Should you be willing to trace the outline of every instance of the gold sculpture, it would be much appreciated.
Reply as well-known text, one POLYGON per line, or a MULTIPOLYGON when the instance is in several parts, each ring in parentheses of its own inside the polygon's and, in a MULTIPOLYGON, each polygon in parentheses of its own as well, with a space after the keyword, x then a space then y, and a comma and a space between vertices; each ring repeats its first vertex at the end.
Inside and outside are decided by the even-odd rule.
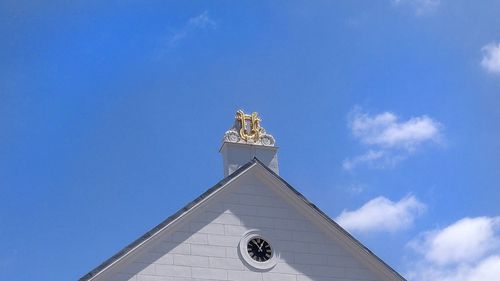
POLYGON ((236 114, 236 120, 239 121, 240 128, 239 133, 241 138, 246 141, 251 141, 256 142, 261 138, 262 129, 260 126, 260 120, 257 112, 253 112, 251 115, 245 114, 242 110, 238 110, 236 114))

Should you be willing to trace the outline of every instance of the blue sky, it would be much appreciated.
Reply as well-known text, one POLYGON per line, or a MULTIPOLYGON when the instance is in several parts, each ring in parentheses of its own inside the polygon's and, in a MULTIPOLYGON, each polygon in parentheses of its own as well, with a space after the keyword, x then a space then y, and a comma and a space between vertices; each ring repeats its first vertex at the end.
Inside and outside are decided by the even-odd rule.
POLYGON ((368 1, 0 1, 0 153, 0 272, 5 280, 75 280, 183 206, 222 178, 222 163, 218 151, 223 133, 231 126, 237 109, 260 112, 264 127, 278 140, 281 176, 339 222, 384 260, 411 280, 489 280, 500 273, 500 122, 500 3, 496 1, 404 0, 368 1))

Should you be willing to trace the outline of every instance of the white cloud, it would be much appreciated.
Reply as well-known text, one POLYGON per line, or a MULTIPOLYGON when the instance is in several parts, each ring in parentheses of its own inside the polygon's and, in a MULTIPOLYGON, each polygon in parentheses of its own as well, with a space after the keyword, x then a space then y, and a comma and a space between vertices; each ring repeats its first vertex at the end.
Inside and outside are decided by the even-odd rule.
POLYGON ((408 149, 412 149, 424 142, 429 141, 434 141, 438 140, 440 124, 425 115, 420 117, 414 117, 404 122, 398 122, 398 117, 394 114, 390 112, 384 112, 374 116, 363 113, 357 110, 351 118, 350 127, 355 138, 359 139, 362 143, 372 145, 378 145, 384 147, 403 147, 408 149))
POLYGON ((345 159, 342 164, 342 168, 347 171, 351 171, 355 168, 360 165, 367 165, 371 167, 380 169, 391 168, 406 158, 407 155, 390 153, 389 151, 379 150, 368 150, 367 152, 361 155, 350 158, 345 159))
POLYGON ((500 256, 495 255, 487 258, 481 261, 477 266, 471 268, 467 268, 458 274, 462 276, 456 276, 452 277, 456 280, 473 281, 494 281, 499 280, 500 276, 500 256))
POLYGON ((384 156, 384 152, 382 151, 377 151, 369 150, 369 151, 362 155, 354 157, 355 158, 344 160, 342 165, 345 170, 351 170, 355 168, 358 164, 365 163, 372 163, 377 160, 378 160, 384 156))
POLYGON ((416 16, 420 16, 428 14, 431 12, 435 11, 440 4, 442 2, 439 0, 393 0, 393 3, 397 5, 406 5, 412 7, 415 11, 416 16))
POLYGON ((483 57, 481 62, 481 66, 489 72, 497 74, 500 74, 500 43, 491 43, 486 45, 481 49, 483 53, 483 57))
POLYGON ((362 185, 358 184, 354 184, 350 186, 349 186, 348 190, 350 194, 355 195, 357 195, 363 192, 364 191, 364 187, 362 185))
POLYGON ((369 232, 370 231, 383 231, 394 232, 411 226, 415 218, 425 210, 425 205, 418 200, 415 196, 411 195, 402 198, 399 202, 394 202, 382 196, 375 198, 366 203, 359 209, 351 211, 344 210, 335 220, 343 227, 351 231, 369 232))
POLYGON ((500 255, 492 255, 480 260, 475 265, 463 265, 445 268, 441 267, 437 267, 427 264, 422 264, 417 268, 407 274, 409 281, 498 281, 500 274, 500 255))
POLYGON ((398 116, 390 112, 384 112, 373 116, 363 112, 360 108, 355 108, 350 114, 348 125, 354 138, 363 144, 371 148, 364 154, 344 160, 343 167, 346 170, 351 170, 361 164, 367 164, 377 167, 389 167, 394 165, 405 158, 416 149, 423 144, 429 142, 440 142, 442 125, 438 122, 425 115, 411 118, 405 121, 399 121, 398 116))
POLYGON ((340 185, 335 188, 335 189, 340 190, 352 196, 357 196, 364 192, 366 188, 366 185, 361 183, 351 183, 344 185, 340 185))
POLYGON ((482 256, 490 250, 498 246, 498 237, 495 236, 494 227, 498 224, 498 220, 494 218, 482 217, 476 218, 464 218, 445 228, 437 231, 430 232, 425 234, 422 241, 414 243, 415 248, 423 252, 425 257, 428 261, 442 265, 453 263, 468 262, 473 261, 482 256))
POLYGON ((410 280, 427 281, 488 281, 499 280, 500 272, 500 218, 496 217, 478 217, 474 218, 464 218, 444 228, 424 233, 417 239, 409 243, 409 246, 415 250, 421 255, 421 259, 414 264, 412 269, 409 273, 410 280))
POLYGON ((216 22, 209 17, 207 11, 204 12, 196 16, 190 18, 184 25, 184 26, 179 29, 171 35, 168 41, 168 49, 176 46, 183 40, 192 33, 197 30, 209 28, 216 28, 217 26, 216 22))

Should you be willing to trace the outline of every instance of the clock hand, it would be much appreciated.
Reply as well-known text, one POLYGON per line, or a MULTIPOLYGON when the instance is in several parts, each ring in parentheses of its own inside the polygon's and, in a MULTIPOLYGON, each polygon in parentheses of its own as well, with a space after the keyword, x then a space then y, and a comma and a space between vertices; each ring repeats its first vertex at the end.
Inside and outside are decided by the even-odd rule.
POLYGON ((258 252, 261 252, 262 251, 261 246, 259 246, 258 242, 257 242, 254 240, 251 241, 258 247, 258 252))

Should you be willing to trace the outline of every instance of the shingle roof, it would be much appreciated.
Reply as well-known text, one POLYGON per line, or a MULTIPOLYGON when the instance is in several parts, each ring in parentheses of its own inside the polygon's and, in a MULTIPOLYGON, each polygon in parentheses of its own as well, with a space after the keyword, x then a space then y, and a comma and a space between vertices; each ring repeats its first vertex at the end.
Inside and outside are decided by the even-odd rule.
POLYGON ((223 179, 192 201, 172 215, 131 243, 114 255, 92 270, 80 278, 79 281, 87 281, 91 279, 110 265, 126 255, 143 242, 156 234, 177 218, 189 211, 194 206, 206 198, 232 180, 237 177, 255 164, 258 164, 264 168, 298 196, 303 202, 312 208, 331 224, 354 242, 358 246, 389 269, 394 275, 402 280, 407 280, 393 269, 356 239, 328 216, 315 205, 277 174, 256 158, 253 159, 228 176, 223 179))

